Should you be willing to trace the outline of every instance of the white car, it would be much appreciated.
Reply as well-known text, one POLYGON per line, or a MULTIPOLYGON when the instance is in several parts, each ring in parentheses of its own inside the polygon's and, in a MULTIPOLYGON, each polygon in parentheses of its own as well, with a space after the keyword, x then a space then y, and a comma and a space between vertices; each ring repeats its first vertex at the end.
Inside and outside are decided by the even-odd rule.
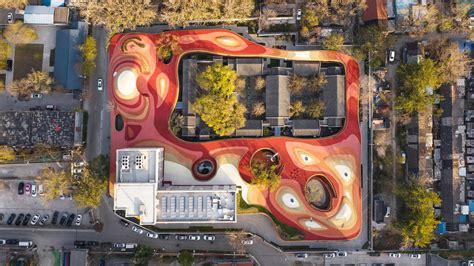
POLYGON ((7 15, 7 19, 8 23, 13 23, 13 13, 9 12, 7 15))
POLYGON ((306 253, 298 253, 294 255, 296 256, 296 258, 304 259, 308 258, 308 254, 306 253))
POLYGON ((97 81, 97 87, 99 91, 102 91, 103 89, 103 80, 99 78, 97 81))
POLYGON ((0 239, 0 245, 5 245, 6 244, 6 240, 2 239, 0 239))
POLYGON ((392 208, 388 207, 387 206, 386 211, 385 217, 388 218, 390 217, 391 213, 391 209, 392 208))
POLYGON ((146 235, 147 237, 156 239, 157 237, 158 239, 158 234, 150 232, 147 232, 146 235))
POLYGON ((38 196, 37 195, 37 189, 36 184, 32 184, 31 187, 31 195, 34 197, 38 196))
POLYGON ((44 191, 43 186, 42 184, 38 184, 38 193, 40 196, 44 195, 44 191))
POLYGON ((144 230, 135 226, 132 226, 132 230, 137 233, 139 234, 143 234, 144 232, 144 230))
POLYGON ((75 223, 76 226, 80 226, 82 222, 82 215, 78 214, 76 218, 75 223))
POLYGON ((189 235, 188 239, 192 241, 197 241, 201 239, 202 238, 198 235, 189 235))
POLYGON ((340 257, 347 257, 348 253, 344 251, 341 251, 337 253, 337 256, 340 257))
POLYGON ((36 224, 38 221, 40 217, 40 214, 35 214, 31 220, 31 225, 36 225, 36 224))
POLYGON ((413 259, 421 259, 421 254, 409 254, 409 257, 413 259))
POLYGON ((86 164, 82 161, 78 161, 80 162, 74 162, 73 165, 75 167, 82 167, 86 164))
POLYGON ((470 260, 468 261, 467 262, 468 266, 474 266, 474 260, 470 260))
POLYGON ((242 241, 243 245, 253 245, 253 240, 251 239, 247 239, 242 241))
POLYGON ((80 173, 84 172, 84 169, 82 168, 74 168, 73 171, 73 173, 77 174, 80 173))
POLYGON ((401 256, 401 254, 399 253, 389 253, 389 257, 396 258, 400 258, 401 256))
POLYGON ((216 239, 215 235, 204 235, 203 238, 204 240, 209 241, 214 241, 216 239))
POLYGON ((395 62, 395 51, 393 50, 389 50, 388 53, 388 61, 392 63, 393 62, 395 62))
POLYGON ((299 8, 296 13, 296 20, 299 20, 297 21, 301 20, 302 12, 301 8, 300 10, 299 8))
POLYGON ((32 93, 31 96, 32 99, 40 99, 44 96, 40 93, 32 93))
POLYGON ((336 257, 336 253, 332 252, 334 253, 324 253, 324 258, 328 259, 332 258, 335 258, 336 257))

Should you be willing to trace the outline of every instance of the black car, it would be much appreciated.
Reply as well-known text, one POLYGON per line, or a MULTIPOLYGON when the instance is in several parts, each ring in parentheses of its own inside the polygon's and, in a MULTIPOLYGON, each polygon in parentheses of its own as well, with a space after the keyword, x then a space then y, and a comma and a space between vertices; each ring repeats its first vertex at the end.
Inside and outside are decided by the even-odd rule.
POLYGON ((7 224, 10 225, 12 224, 16 216, 15 212, 14 214, 13 212, 9 217, 7 221, 7 224))
POLYGON ((23 195, 24 193, 24 188, 25 184, 22 182, 20 182, 18 186, 18 193, 19 195, 23 195))
POLYGON ((0 213, 0 224, 3 224, 4 214, 2 213, 0 213))
POLYGON ((128 225, 130 224, 126 221, 122 219, 118 222, 121 222, 119 223, 126 227, 130 226, 128 225))
POLYGON ((187 240, 188 238, 188 236, 186 235, 176 235, 175 238, 177 240, 187 240))
POLYGON ((158 237, 160 240, 168 240, 170 237, 170 235, 168 234, 159 234, 158 237))
POLYGON ((16 245, 20 242, 16 239, 7 239, 6 242, 6 244, 11 245, 16 245))
POLYGON ((53 217, 51 223, 51 224, 55 225, 56 224, 58 219, 59 213, 58 211, 55 211, 53 215, 53 217))
POLYGON ((75 217, 75 214, 70 214, 67 220, 66 225, 69 227, 71 227, 75 217))
POLYGON ((27 225, 31 218, 31 214, 26 214, 26 215, 23 220, 22 225, 25 226, 27 225))
POLYGON ((10 59, 7 60, 7 65, 6 70, 8 71, 12 71, 13 61, 10 59))
POLYGON ((74 247, 77 248, 81 248, 86 246, 86 242, 84 241, 75 241, 74 243, 74 247))
POLYGON ((17 225, 17 226, 21 224, 22 221, 25 216, 25 215, 21 213, 20 215, 19 213, 19 215, 15 221, 15 225, 17 225))
POLYGON ((68 217, 68 213, 63 213, 59 222, 60 225, 64 225, 68 217))
POLYGON ((99 242, 95 241, 87 241, 86 245, 90 247, 95 247, 99 245, 99 242))

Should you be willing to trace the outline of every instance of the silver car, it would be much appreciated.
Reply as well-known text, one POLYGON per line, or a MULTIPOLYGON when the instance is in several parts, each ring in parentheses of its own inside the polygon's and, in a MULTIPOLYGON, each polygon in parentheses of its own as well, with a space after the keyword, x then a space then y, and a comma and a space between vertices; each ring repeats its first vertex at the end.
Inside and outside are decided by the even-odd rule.
POLYGON ((99 78, 97 81, 97 87, 99 91, 102 91, 103 89, 103 80, 99 78))

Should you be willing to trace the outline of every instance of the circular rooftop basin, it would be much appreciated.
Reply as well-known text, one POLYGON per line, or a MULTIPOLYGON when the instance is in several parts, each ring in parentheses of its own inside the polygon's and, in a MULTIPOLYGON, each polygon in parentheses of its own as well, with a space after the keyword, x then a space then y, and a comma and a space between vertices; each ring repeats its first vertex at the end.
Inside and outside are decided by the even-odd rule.
POLYGON ((320 176, 313 176, 306 184, 304 190, 305 197, 308 202, 314 207, 321 210, 328 210, 331 206, 331 198, 334 194, 327 181, 324 177, 320 176))
POLYGON ((138 95, 137 87, 136 85, 137 79, 137 75, 133 69, 129 68, 125 68, 118 73, 118 76, 116 81, 116 85, 117 91, 120 97, 126 99, 131 99, 138 95))

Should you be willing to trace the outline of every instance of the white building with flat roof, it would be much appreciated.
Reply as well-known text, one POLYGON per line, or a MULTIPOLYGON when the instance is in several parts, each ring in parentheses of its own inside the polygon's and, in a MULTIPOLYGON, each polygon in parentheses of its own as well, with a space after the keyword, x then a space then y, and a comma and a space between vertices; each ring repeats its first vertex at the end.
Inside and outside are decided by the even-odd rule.
POLYGON ((158 189, 158 183, 163 177, 163 158, 164 148, 128 148, 126 149, 118 149, 116 152, 117 157, 116 164, 116 182, 114 186, 115 195, 114 202, 114 210, 125 210, 125 217, 137 217, 142 225, 154 225, 157 219, 156 204, 156 196, 158 189))
POLYGON ((147 225, 181 223, 235 223, 237 219, 236 214, 236 196, 237 190, 235 184, 227 185, 173 185, 173 179, 164 181, 164 148, 127 148, 116 150, 116 181, 114 185, 114 211, 120 210, 125 212, 125 217, 133 217, 139 219, 141 225, 147 225))

